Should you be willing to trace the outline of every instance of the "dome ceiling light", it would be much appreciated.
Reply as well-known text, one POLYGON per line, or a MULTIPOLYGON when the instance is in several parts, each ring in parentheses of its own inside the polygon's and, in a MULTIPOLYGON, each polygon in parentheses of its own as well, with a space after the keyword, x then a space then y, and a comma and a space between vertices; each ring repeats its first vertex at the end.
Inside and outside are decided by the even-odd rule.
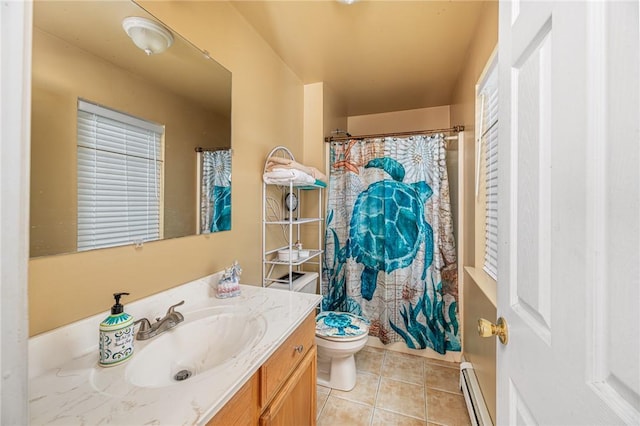
POLYGON ((163 52, 169 48, 173 43, 173 35, 169 30, 160 24, 147 18, 137 17, 128 17, 122 20, 122 27, 137 47, 144 51, 147 55, 158 54, 163 52))

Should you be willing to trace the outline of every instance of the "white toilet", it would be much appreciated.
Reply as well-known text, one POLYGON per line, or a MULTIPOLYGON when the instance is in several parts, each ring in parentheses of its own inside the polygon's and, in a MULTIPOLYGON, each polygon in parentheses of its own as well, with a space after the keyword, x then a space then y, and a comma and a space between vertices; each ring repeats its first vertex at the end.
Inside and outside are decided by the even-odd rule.
POLYGON ((356 385, 356 373, 355 354, 365 346, 368 338, 369 324, 366 319, 349 313, 324 311, 316 316, 316 343, 318 352, 317 363, 317 383, 323 386, 344 391, 350 391, 356 385))
MULTIPOLYGON (((356 375, 355 354, 365 346, 368 338, 369 323, 366 319, 349 313, 324 311, 317 315, 316 322, 317 367, 317 383, 323 386, 344 391, 350 391, 356 385, 356 375)), ((318 273, 307 272, 293 282, 293 291, 316 294, 318 273)), ((289 290, 289 286, 285 284, 275 283, 270 287, 289 290)))

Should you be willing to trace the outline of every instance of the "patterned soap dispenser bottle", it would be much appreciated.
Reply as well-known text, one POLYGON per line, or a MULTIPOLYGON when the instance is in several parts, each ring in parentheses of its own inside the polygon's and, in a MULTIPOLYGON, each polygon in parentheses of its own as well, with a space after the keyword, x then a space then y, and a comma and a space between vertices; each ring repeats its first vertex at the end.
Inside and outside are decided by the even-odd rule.
POLYGON ((108 367, 120 364, 129 359, 133 355, 134 333, 134 324, 133 317, 124 311, 124 307, 120 302, 121 295, 129 295, 129 293, 114 293, 115 304, 111 307, 111 313, 99 326, 100 333, 99 346, 99 365, 103 367, 108 367))

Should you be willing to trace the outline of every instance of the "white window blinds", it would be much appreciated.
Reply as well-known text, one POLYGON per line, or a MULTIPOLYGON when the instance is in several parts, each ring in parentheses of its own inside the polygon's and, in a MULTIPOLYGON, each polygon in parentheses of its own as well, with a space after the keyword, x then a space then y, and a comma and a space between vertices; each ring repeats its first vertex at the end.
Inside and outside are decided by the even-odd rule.
POLYGON ((79 99, 77 125, 77 168, 78 222, 77 247, 78 251, 122 245, 160 239, 161 141, 164 130, 163 126, 84 101, 79 99))
POLYGON ((498 224, 498 204, 497 200, 498 192, 498 88, 497 67, 494 59, 479 91, 480 103, 482 110, 480 116, 482 120, 478 127, 481 132, 482 155, 484 156, 484 182, 486 198, 485 209, 485 255, 483 268, 493 279, 497 280, 498 224))

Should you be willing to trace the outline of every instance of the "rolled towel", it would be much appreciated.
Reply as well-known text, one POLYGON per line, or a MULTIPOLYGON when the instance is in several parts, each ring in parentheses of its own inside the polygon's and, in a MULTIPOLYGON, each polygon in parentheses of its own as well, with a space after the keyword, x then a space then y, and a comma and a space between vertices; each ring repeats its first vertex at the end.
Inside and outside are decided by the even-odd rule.
POLYGON ((296 169, 290 169, 278 168, 264 173, 263 177, 264 183, 273 184, 288 185, 291 181, 295 185, 313 185, 316 180, 314 177, 306 173, 296 169))
POLYGON ((270 157, 267 162, 266 170, 269 171, 280 168, 293 169, 299 170, 313 177, 326 183, 327 179, 326 175, 319 171, 317 168, 301 164, 293 160, 279 157, 270 157))

